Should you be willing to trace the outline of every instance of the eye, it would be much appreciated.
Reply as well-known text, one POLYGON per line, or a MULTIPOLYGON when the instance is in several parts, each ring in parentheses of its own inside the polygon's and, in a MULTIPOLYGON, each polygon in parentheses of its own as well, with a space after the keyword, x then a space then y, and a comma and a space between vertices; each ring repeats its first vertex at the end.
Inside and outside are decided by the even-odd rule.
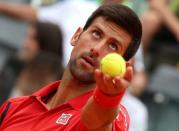
POLYGON ((95 30, 95 31, 92 32, 93 37, 97 39, 101 38, 101 33, 100 32, 95 30))
POLYGON ((110 48, 115 51, 119 50, 118 49, 118 48, 117 44, 113 43, 109 43, 109 48, 110 48))

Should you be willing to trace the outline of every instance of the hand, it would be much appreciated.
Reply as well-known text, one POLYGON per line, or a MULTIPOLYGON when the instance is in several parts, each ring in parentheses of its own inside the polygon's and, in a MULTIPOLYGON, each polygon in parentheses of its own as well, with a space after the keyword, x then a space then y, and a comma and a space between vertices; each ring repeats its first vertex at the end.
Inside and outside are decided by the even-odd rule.
POLYGON ((123 76, 125 77, 115 76, 117 77, 112 77, 108 75, 104 74, 98 69, 95 70, 95 77, 96 83, 98 87, 104 94, 109 95, 117 95, 123 92, 127 89, 132 78, 133 73, 133 69, 132 66, 127 66, 125 75, 123 76))

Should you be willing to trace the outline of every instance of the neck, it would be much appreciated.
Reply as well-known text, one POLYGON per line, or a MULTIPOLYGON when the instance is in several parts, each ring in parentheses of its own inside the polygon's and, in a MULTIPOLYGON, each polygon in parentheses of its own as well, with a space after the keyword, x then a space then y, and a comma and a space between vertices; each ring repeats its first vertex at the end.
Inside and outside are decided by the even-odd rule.
POLYGON ((52 109, 63 104, 72 99, 77 97, 78 96, 79 96, 91 90, 95 87, 95 84, 85 84, 79 81, 72 76, 68 68, 65 71, 61 81, 61 83, 58 88, 57 92, 51 97, 47 103, 47 107, 50 109, 52 109))

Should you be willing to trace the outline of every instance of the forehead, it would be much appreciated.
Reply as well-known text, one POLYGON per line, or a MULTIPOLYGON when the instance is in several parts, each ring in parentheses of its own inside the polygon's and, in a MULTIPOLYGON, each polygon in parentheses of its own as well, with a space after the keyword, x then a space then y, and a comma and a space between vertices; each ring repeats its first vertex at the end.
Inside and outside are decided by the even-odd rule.
POLYGON ((124 48, 127 48, 129 44, 130 42, 131 44, 132 39, 131 35, 126 31, 122 28, 116 24, 110 21, 105 20, 105 18, 101 17, 97 17, 88 28, 90 29, 97 28, 101 30, 104 34, 105 35, 112 38, 113 39, 114 39, 120 43, 123 44, 124 48))

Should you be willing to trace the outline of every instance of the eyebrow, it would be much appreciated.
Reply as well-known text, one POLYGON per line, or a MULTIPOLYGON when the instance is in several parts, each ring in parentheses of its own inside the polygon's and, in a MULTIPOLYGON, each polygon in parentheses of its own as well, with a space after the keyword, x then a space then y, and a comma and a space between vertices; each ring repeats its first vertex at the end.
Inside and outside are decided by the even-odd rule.
POLYGON ((100 33, 104 34, 104 31, 99 27, 95 25, 91 28, 94 29, 96 28, 100 33))
MULTIPOLYGON (((103 34, 105 34, 103 30, 99 27, 95 25, 94 24, 93 30, 95 28, 101 32, 103 34)), ((120 42, 121 41, 115 38, 112 38, 112 41, 116 42, 118 44, 122 45, 122 43, 120 42)))

